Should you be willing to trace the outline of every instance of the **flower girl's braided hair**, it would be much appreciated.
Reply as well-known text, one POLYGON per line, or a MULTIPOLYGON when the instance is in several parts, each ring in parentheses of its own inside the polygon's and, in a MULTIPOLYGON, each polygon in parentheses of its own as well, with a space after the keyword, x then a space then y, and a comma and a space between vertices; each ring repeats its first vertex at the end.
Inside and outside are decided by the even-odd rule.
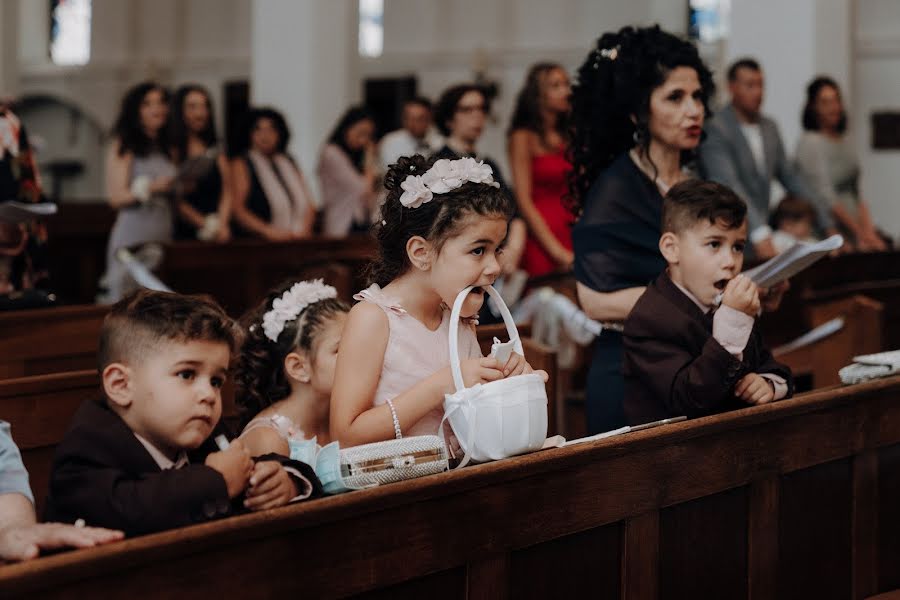
POLYGON ((489 168, 472 159, 462 159, 458 161, 430 161, 419 154, 411 157, 401 157, 396 164, 391 165, 384 181, 387 197, 381 208, 381 215, 372 229, 378 244, 378 257, 369 267, 369 281, 383 287, 402 274, 411 266, 406 251, 407 241, 414 236, 419 236, 433 243, 439 249, 446 240, 456 234, 459 223, 467 215, 500 216, 508 220, 513 217, 514 203, 508 192, 493 182, 489 168), (463 183, 456 188, 429 182, 429 177, 440 171, 450 171, 451 175, 463 172, 463 183))
POLYGON ((298 349, 314 355, 316 348, 316 338, 325 323, 339 313, 349 311, 349 306, 335 297, 334 288, 326 286, 319 281, 299 282, 292 280, 273 289, 261 303, 242 317, 240 323, 245 333, 245 340, 236 368, 236 403, 241 411, 241 428, 265 408, 289 395, 291 390, 284 369, 284 359, 290 353, 298 349))

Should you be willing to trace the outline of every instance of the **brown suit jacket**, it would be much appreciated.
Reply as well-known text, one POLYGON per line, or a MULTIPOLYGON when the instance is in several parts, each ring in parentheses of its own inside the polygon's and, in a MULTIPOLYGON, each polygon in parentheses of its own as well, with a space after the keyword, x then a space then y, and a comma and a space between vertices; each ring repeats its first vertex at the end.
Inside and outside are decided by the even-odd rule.
POLYGON ((89 400, 79 408, 67 433, 57 448, 51 474, 45 520, 71 523, 82 517, 89 525, 123 530, 129 536, 149 533, 184 526, 222 516, 231 512, 231 503, 224 478, 219 472, 203 464, 206 455, 217 450, 211 436, 189 456, 191 464, 179 469, 162 470, 122 419, 101 400, 89 400))
POLYGON ((694 302, 675 286, 665 271, 647 289, 639 299, 625 323, 623 372, 625 381, 624 409, 628 422, 633 425, 683 415, 693 418, 745 407, 745 403, 733 396, 735 384, 747 373, 771 373, 784 378, 788 386, 788 398, 793 392, 792 376, 789 368, 775 361, 763 343, 756 323, 740 360, 725 350, 712 336, 712 315, 704 315, 694 302))

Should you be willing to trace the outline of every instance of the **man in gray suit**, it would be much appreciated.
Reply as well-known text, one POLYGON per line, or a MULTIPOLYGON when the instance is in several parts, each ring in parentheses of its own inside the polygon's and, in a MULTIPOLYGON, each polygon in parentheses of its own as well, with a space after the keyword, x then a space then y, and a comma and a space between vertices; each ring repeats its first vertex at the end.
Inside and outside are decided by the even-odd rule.
POLYGON ((816 208, 818 224, 825 232, 833 229, 832 217, 826 203, 797 173, 787 158, 777 126, 773 120, 761 114, 764 88, 763 73, 758 63, 748 57, 735 62, 728 70, 728 85, 732 103, 720 111, 708 122, 705 139, 699 150, 699 161, 702 177, 730 186, 748 205, 748 230, 754 256, 765 260, 776 254, 771 238, 772 232, 768 225, 771 183, 774 176, 791 195, 809 200, 816 208))

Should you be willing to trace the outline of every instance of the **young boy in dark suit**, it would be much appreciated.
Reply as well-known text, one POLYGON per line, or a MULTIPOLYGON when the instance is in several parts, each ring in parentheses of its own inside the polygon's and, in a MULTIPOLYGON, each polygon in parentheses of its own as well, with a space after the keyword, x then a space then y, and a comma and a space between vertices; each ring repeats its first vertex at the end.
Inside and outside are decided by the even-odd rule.
POLYGON ((731 189, 712 182, 689 180, 672 187, 664 200, 662 231, 659 248, 669 265, 639 299, 625 323, 624 340, 625 413, 630 424, 637 424, 683 415, 693 418, 752 405, 763 404, 791 396, 793 387, 790 370, 775 361, 763 344, 756 323, 760 308, 759 289, 750 279, 740 275, 747 235, 746 205, 731 189))
POLYGON ((282 465, 296 462, 270 454, 255 463, 239 440, 225 450, 217 451, 214 439, 222 412, 221 390, 226 378, 231 355, 239 345, 236 325, 215 302, 207 298, 141 290, 114 305, 102 325, 99 356, 104 399, 87 401, 79 408, 67 433, 57 450, 52 470, 46 514, 48 520, 67 522, 83 519, 90 525, 120 529, 130 536, 198 523, 231 513, 233 500, 245 494, 249 505, 267 507, 275 499, 288 500, 312 491, 310 480, 301 472, 288 473, 282 465))

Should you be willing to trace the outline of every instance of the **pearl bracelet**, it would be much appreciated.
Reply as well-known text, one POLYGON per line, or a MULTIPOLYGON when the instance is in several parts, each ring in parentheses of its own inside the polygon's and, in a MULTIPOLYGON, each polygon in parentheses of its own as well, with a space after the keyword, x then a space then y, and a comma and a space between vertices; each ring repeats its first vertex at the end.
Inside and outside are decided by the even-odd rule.
POLYGON ((395 436, 396 439, 402 439, 402 434, 400 426, 399 421, 395 408, 391 399, 388 399, 386 402, 390 409, 392 418, 395 436))

